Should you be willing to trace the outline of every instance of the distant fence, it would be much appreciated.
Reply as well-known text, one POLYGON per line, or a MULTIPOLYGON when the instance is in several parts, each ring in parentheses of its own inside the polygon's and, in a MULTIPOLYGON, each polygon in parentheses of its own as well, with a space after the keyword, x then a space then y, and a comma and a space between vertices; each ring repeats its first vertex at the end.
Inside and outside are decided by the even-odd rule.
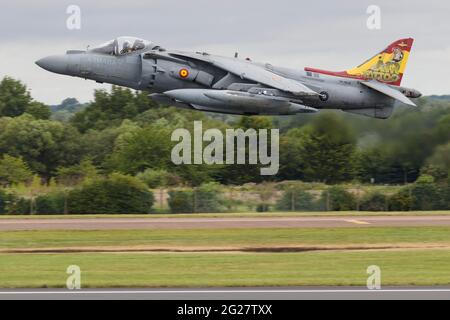
POLYGON ((430 186, 411 185, 403 188, 387 188, 381 191, 375 191, 362 187, 358 188, 331 187, 321 190, 298 188, 287 188, 283 190, 246 191, 238 190, 230 190, 207 192, 193 189, 173 191, 165 190, 155 191, 156 205, 159 209, 167 209, 174 213, 233 212, 257 212, 280 211, 292 212, 307 211, 311 212, 334 211, 377 211, 450 210, 450 185, 430 186))
MULTIPOLYGON (((423 211, 450 210, 450 186, 447 182, 442 184, 430 183, 416 183, 408 186, 368 186, 364 185, 336 186, 327 186, 323 185, 319 188, 310 188, 308 184, 278 185, 274 184, 237 187, 230 187, 214 185, 210 187, 162 189, 153 190, 149 195, 138 193, 131 198, 131 194, 117 189, 117 195, 111 195, 106 203, 101 203, 101 207, 95 206, 88 210, 74 208, 74 200, 71 192, 55 191, 32 197, 20 197, 0 192, 0 214, 71 214, 76 212, 93 211, 85 214, 95 213, 99 214, 132 213, 227 213, 254 212, 311 212, 344 211, 372 211, 376 212, 397 211, 423 211), (146 199, 145 205, 140 199, 146 199)), ((86 192, 83 196, 83 204, 94 203, 96 196, 86 192)))

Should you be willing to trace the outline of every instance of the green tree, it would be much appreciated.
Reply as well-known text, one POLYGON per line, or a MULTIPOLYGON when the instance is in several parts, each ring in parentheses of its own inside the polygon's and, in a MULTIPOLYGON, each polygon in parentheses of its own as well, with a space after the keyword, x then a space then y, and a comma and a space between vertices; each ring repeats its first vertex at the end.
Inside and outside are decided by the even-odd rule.
MULTIPOLYGON (((248 139, 246 139, 246 164, 225 165, 221 167, 217 167, 216 177, 219 182, 227 184, 243 184, 252 182, 259 183, 270 179, 270 177, 265 177, 261 176, 261 170, 262 166, 258 164, 247 164, 250 157, 250 153, 248 139)), ((239 129, 245 132, 249 130, 255 130, 259 142, 260 134, 259 130, 264 129, 269 130, 273 128, 272 120, 268 117, 251 117, 245 116, 240 118, 239 122, 235 125, 235 129, 239 129)), ((235 156, 238 151, 238 147, 235 138, 235 156)), ((270 146, 270 132, 268 136, 270 146)))
POLYGON ((120 126, 116 127, 113 126, 100 131, 96 130, 89 130, 84 134, 80 143, 82 150, 82 152, 87 158, 92 159, 94 165, 102 169, 106 169, 106 164, 114 152, 118 144, 115 142, 119 140, 140 128, 134 124, 127 121, 124 121, 120 126))
POLYGON ((412 210, 413 204, 414 199, 413 198, 409 186, 408 189, 403 189, 399 192, 389 197, 388 201, 389 211, 408 211, 412 210))
POLYGON ((383 194, 379 193, 375 193, 365 196, 361 204, 360 205, 360 211, 364 211, 381 212, 387 211, 389 208, 388 197, 383 194))
POLYGON ((441 190, 437 184, 436 185, 435 180, 432 176, 422 175, 416 182, 412 187, 411 194, 413 198, 413 203, 412 210, 430 211, 434 210, 447 209, 442 207, 442 195, 441 190))
POLYGON ((355 149, 355 137, 349 125, 343 120, 332 114, 326 113, 315 119, 309 128, 307 129, 302 150, 305 169, 305 178, 310 181, 317 181, 330 183, 334 183, 351 180, 353 177, 355 149))
MULTIPOLYGON (((375 178, 377 183, 389 184, 412 183, 420 176, 420 171, 429 157, 434 153, 437 146, 446 144, 450 142, 450 99, 446 97, 426 97, 419 100, 420 108, 413 109, 409 108, 397 108, 395 113, 389 120, 383 121, 348 114, 344 116, 333 112, 338 117, 345 119, 346 124, 352 128, 357 138, 358 155, 369 153, 367 158, 374 161, 364 162, 364 157, 358 164, 358 173, 360 168, 367 169, 358 176, 365 182, 370 181, 371 178, 375 178)), ((300 129, 310 126, 312 121, 322 116, 320 113, 316 115, 293 117, 279 117, 274 120, 281 129, 286 132, 293 128, 300 129)), ((286 152, 281 149, 281 156, 286 152)))
POLYGON ((27 215, 31 214, 30 208, 32 207, 31 202, 31 200, 23 198, 13 194, 9 194, 8 197, 5 213, 9 215, 27 215))
POLYGON ((171 160, 171 152, 172 148, 171 135, 172 131, 166 127, 162 127, 157 124, 142 129, 138 129, 125 135, 120 136, 116 142, 116 149, 111 158, 110 165, 112 169, 123 173, 135 175, 147 169, 166 169, 172 165, 171 160))
POLYGON ((338 186, 334 186, 323 192, 321 201, 327 211, 353 211, 357 209, 357 206, 355 196, 342 187, 338 186))
POLYGON ((305 162, 304 160, 307 155, 304 154, 304 143, 308 136, 306 130, 299 128, 292 129, 280 138, 280 171, 277 177, 281 180, 305 180, 305 162))
POLYGON ((80 136, 76 129, 69 125, 54 121, 46 120, 36 120, 31 116, 26 114, 13 119, 6 119, 6 121, 0 121, 0 153, 8 154, 14 157, 21 157, 29 166, 32 171, 37 173, 47 179, 55 175, 58 167, 70 166, 79 162, 82 156, 80 148, 80 136))
POLYGON ((241 117, 237 125, 237 127, 245 130, 252 129, 258 130, 261 129, 267 129, 269 130, 273 128, 273 124, 271 118, 269 117, 255 116, 251 117, 247 116, 242 116, 244 117, 241 117))
POLYGON ((172 173, 167 172, 169 171, 159 169, 159 170, 148 169, 143 172, 136 174, 136 178, 145 183, 149 188, 154 189, 175 186, 181 184, 181 178, 172 173))
POLYGON ((78 164, 73 166, 67 167, 61 167, 57 169, 57 181, 62 184, 66 186, 74 186, 84 182, 88 179, 94 179, 98 177, 99 173, 97 168, 90 159, 85 159, 78 164))
POLYGON ((9 197, 7 193, 4 190, 0 189, 0 215, 2 215, 6 213, 6 209, 9 197))
POLYGON ((441 143, 445 143, 450 142, 450 114, 443 116, 439 119, 436 129, 436 135, 440 140, 441 143))
POLYGON ((188 190, 177 190, 169 192, 169 206, 172 213, 215 213, 224 211, 223 201, 221 197, 221 189, 219 185, 215 183, 207 183, 197 188, 188 190))
POLYGON ((52 193, 38 196, 35 200, 36 210, 36 214, 41 215, 60 215, 65 214, 66 196, 63 192, 52 193))
POLYGON ((46 105, 42 103, 38 102, 31 102, 27 107, 25 111, 25 113, 32 115, 35 119, 47 120, 50 119, 52 114, 50 108, 46 105))
POLYGON ((104 90, 97 90, 94 94, 94 101, 82 111, 76 114, 70 121, 78 128, 80 132, 85 132, 91 129, 103 130, 113 125, 118 126, 125 119, 133 119, 139 114, 155 106, 145 93, 137 92, 117 86, 113 86, 111 92, 108 92, 104 90))
POLYGON ((381 147, 374 148, 367 150, 362 150, 358 152, 355 158, 355 167, 359 180, 364 183, 371 183, 372 181, 376 183, 386 183, 390 182, 390 170, 392 170, 391 163, 390 155, 388 154, 387 149, 380 146, 381 147))
POLYGON ((20 158, 13 157, 6 154, 0 159, 0 185, 3 186, 13 185, 15 184, 24 183, 30 180, 33 176, 33 174, 26 163, 20 158))
POLYGON ((16 117, 22 115, 30 104, 32 100, 30 95, 25 85, 20 82, 9 77, 5 77, 0 83, 0 116, 12 117, 16 117))
POLYGON ((154 197, 144 184, 134 177, 114 173, 107 178, 97 179, 86 183, 80 187, 70 192, 68 198, 68 203, 69 213, 74 214, 146 214, 150 213, 154 202, 154 197))
POLYGON ((443 181, 447 180, 450 176, 450 143, 443 146, 438 147, 434 153, 427 161, 422 173, 427 174, 432 176, 439 181, 443 181))

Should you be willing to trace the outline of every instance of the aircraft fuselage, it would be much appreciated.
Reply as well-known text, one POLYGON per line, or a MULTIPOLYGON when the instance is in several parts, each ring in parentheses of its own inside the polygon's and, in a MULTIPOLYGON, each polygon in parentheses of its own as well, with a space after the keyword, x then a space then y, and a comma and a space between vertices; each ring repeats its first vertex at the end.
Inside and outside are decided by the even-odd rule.
MULTIPOLYGON (((318 109, 339 109, 349 112, 380 118, 388 118, 392 113, 396 100, 362 84, 360 80, 324 74, 316 72, 279 67, 236 58, 225 58, 202 53, 190 53, 161 50, 159 47, 155 50, 124 55, 118 55, 81 51, 69 51, 64 55, 48 57, 36 62, 45 69, 57 73, 126 87, 151 93, 150 97, 162 104, 213 112, 253 115, 285 115, 314 112, 318 109), (235 62, 259 68, 264 72, 269 71, 275 81, 278 76, 298 82, 319 94, 300 96, 249 80, 245 76, 245 70, 241 76, 224 70, 201 60, 205 55, 210 59, 224 59, 231 64, 235 62)), ((417 91, 405 88, 390 86, 409 97, 415 98, 421 95, 417 91)))

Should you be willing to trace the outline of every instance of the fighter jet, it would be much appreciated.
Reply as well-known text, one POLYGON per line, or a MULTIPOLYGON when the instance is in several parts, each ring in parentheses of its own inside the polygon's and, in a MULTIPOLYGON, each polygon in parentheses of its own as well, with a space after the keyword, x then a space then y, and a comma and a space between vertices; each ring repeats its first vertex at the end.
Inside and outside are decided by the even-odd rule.
POLYGON ((409 98, 421 98, 421 93, 416 90, 400 87, 414 40, 410 38, 398 40, 379 53, 357 67, 343 72, 335 72, 311 68, 301 70, 275 66, 269 63, 254 62, 250 59, 240 59, 237 53, 234 57, 225 57, 202 52, 188 52, 166 49, 149 41, 132 37, 120 37, 97 47, 82 51, 72 50, 63 55, 50 56, 36 62, 40 67, 55 73, 127 87, 137 90, 149 91, 149 97, 162 105, 227 114, 250 115, 292 115, 302 113, 314 113, 324 109, 334 109, 375 118, 386 119, 392 115, 395 105, 399 103, 411 106, 416 106, 409 98))

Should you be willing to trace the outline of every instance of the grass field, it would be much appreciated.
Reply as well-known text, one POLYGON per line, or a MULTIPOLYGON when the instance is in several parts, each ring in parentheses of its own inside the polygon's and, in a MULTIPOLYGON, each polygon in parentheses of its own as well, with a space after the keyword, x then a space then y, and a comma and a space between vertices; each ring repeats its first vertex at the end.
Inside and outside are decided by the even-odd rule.
POLYGON ((67 279, 66 269, 70 265, 79 265, 82 270, 82 285, 86 288, 137 287, 210 287, 233 286, 360 286, 366 284, 368 267, 374 264, 382 268, 382 285, 450 285, 450 227, 435 227, 431 228, 386 228, 302 229, 189 230, 107 231, 56 231, 0 232, 0 250, 55 248, 63 249, 58 253, 21 253, 0 253, 0 288, 23 288, 64 287, 67 279), (250 250, 197 252, 198 248, 270 248, 304 246, 314 251, 285 252, 271 251, 259 252, 250 250), (64 249, 98 247, 125 250, 145 246, 146 252, 85 253, 65 253, 64 249), (378 244, 386 247, 369 250, 354 250, 356 246, 377 246, 378 244), (184 249, 192 252, 168 252, 170 248, 184 249), (151 252, 152 248, 164 248, 163 252, 151 252))
POLYGON ((281 212, 255 213, 251 212, 245 213, 221 213, 199 214, 156 214, 138 215, 134 214, 124 215, 55 215, 0 215, 0 220, 5 219, 73 219, 86 218, 90 219, 101 218, 146 218, 150 219, 155 218, 222 218, 231 217, 235 218, 242 217, 304 217, 331 216, 412 216, 443 215, 450 215, 450 211, 421 211, 399 212, 375 212, 341 211, 339 212, 281 212))
POLYGON ((427 251, 415 250, 400 252, 325 252, 262 254, 239 253, 235 254, 194 254, 190 253, 128 254, 81 254, 35 255, 0 255, 0 288, 26 288, 64 287, 67 279, 66 268, 74 264, 80 266, 82 271, 82 284, 84 288, 153 287, 267 286, 318 286, 323 285, 362 286, 366 284, 368 266, 377 265, 382 269, 382 285, 450 285, 450 250, 435 250, 427 251))
POLYGON ((321 228, 315 229, 249 229, 203 230, 130 230, 124 231, 120 230, 106 231, 24 231, 0 232, 0 249, 46 248, 101 247, 122 247, 127 248, 137 246, 143 246, 159 248, 182 248, 213 247, 217 248, 236 247, 242 248, 255 247, 261 247, 315 245, 366 245, 431 244, 450 245, 450 227, 411 227, 405 228, 348 228, 326 229, 321 228))

